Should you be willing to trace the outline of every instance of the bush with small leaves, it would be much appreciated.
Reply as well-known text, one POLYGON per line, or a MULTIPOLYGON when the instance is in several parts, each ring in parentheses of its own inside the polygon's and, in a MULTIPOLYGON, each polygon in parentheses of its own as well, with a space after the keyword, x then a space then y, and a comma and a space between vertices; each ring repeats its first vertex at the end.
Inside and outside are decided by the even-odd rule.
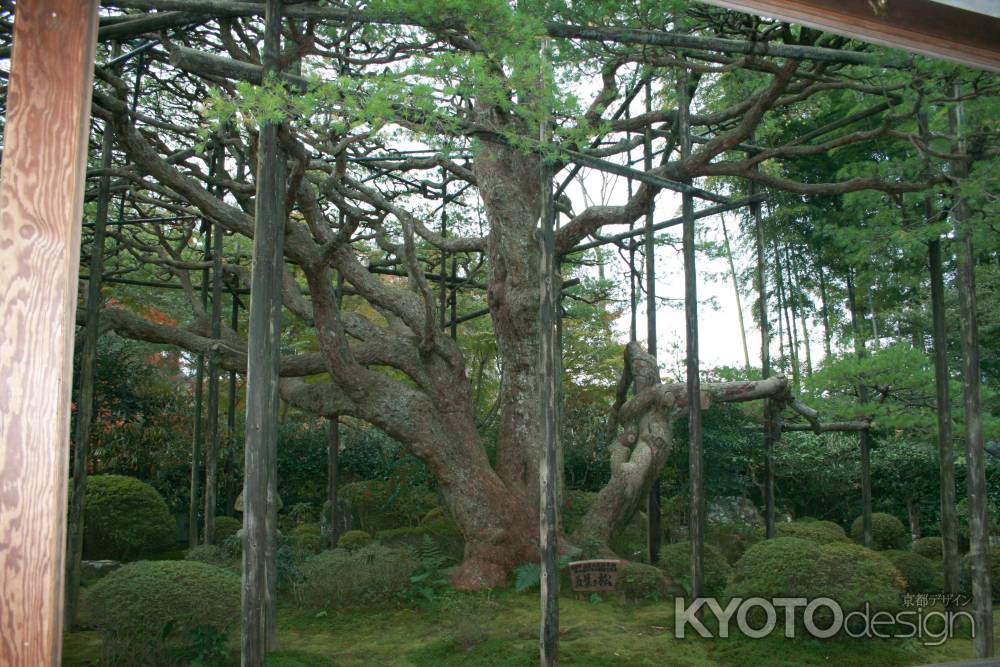
POLYGON ((657 567, 643 563, 627 562, 619 570, 616 585, 617 590, 623 594, 627 601, 658 600, 665 598, 669 593, 669 583, 663 572, 657 567))
MULTIPOLYGON (((898 609, 906 582, 895 567, 879 553, 849 542, 834 542, 822 544, 800 538, 781 537, 763 541, 749 549, 735 566, 731 580, 725 591, 727 597, 761 597, 768 599, 780 597, 831 598, 839 603, 845 614, 863 608, 867 601, 875 611, 892 611, 898 609)), ((824 608, 816 617, 818 627, 828 627, 833 620, 824 608)), ((759 627, 763 618, 751 618, 752 627, 759 627)), ((796 617, 801 624, 801 614, 796 617)))
POLYGON ((189 662, 178 657, 190 653, 190 648, 208 628, 219 634, 236 625, 240 615, 240 576, 229 570, 197 561, 141 561, 125 565, 85 591, 83 602, 87 614, 102 637, 105 663, 112 665, 142 665, 146 667, 173 667, 189 662))
POLYGON ((894 550, 887 550, 880 553, 894 565, 906 581, 906 591, 910 593, 925 593, 930 594, 939 592, 935 587, 935 579, 940 568, 940 562, 936 563, 912 551, 894 550))
POLYGON ((933 561, 942 561, 944 549, 943 541, 942 537, 933 536, 929 537, 923 537, 913 541, 911 548, 913 552, 933 561))
POLYGON ((323 538, 319 523, 304 523, 298 525, 290 531, 288 539, 292 547, 303 554, 312 554, 319 553, 323 547, 323 538))
POLYGON ((155 554, 173 547, 176 528, 176 523, 163 499, 152 486, 136 478, 119 475, 95 475, 88 478, 85 496, 84 543, 84 558, 88 560, 113 560, 128 561, 155 554))
POLYGON ((708 524, 705 534, 705 542, 717 548, 725 557, 730 564, 735 563, 749 547, 765 538, 763 530, 758 527, 742 525, 733 523, 708 524))
POLYGON ((353 530, 347 532, 340 537, 338 541, 337 548, 349 551, 353 551, 367 546, 371 544, 373 540, 371 535, 365 531, 357 530, 353 530))
MULTIPOLYGON (((878 550, 898 549, 905 543, 908 531, 900 520, 891 514, 881 513, 872 513, 872 548, 878 550)), ((851 529, 851 538, 859 544, 863 542, 863 517, 858 517, 853 523, 851 529)))
POLYGON ((420 548, 429 538, 443 554, 456 561, 461 560, 464 554, 464 539, 454 524, 443 519, 413 527, 405 527, 380 531, 375 536, 375 540, 385 546, 393 548, 420 548))
POLYGON ((233 535, 237 534, 242 527, 241 521, 235 518, 228 516, 217 516, 215 519, 215 524, 213 544, 220 545, 228 538, 233 535))
POLYGON ((301 566, 302 580, 294 587, 296 598, 304 607, 315 609, 332 609, 388 602, 403 594, 410 585, 412 576, 417 566, 412 555, 408 551, 391 549, 376 543, 350 551, 340 548, 325 551, 305 561, 301 566))
MULTIPOLYGON (((717 596, 722 594, 728 582, 732 569, 729 563, 720 550, 709 544, 704 544, 703 563, 704 594, 708 596, 717 596)), ((689 590, 691 546, 690 542, 685 541, 662 546, 658 566, 671 578, 689 590)))
POLYGON ((437 495, 427 487, 380 480, 365 480, 348 484, 340 489, 339 495, 349 502, 357 516, 360 528, 369 532, 405 526, 415 526, 433 509, 440 506, 437 495))
POLYGON ((185 555, 185 560, 200 562, 222 567, 235 567, 237 563, 236 559, 224 548, 218 545, 199 545, 188 550, 185 555))
POLYGON ((578 527, 580 522, 589 510, 597 496, 596 492, 577 490, 565 490, 562 499, 560 519, 562 523, 564 531, 568 534, 573 533, 578 527))
POLYGON ((849 540, 843 528, 837 524, 829 521, 810 520, 805 521, 801 521, 776 523, 775 529, 778 537, 790 537, 810 540, 822 544, 834 542, 845 542, 849 540))

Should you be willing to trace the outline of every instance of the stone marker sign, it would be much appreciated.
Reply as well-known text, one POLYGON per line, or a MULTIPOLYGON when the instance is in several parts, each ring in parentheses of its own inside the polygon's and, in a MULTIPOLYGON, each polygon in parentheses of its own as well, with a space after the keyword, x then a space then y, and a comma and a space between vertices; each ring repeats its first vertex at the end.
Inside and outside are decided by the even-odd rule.
POLYGON ((612 559, 599 559, 597 560, 576 561, 569 564, 572 588, 577 592, 586 592, 609 591, 615 590, 618 573, 623 561, 612 559))

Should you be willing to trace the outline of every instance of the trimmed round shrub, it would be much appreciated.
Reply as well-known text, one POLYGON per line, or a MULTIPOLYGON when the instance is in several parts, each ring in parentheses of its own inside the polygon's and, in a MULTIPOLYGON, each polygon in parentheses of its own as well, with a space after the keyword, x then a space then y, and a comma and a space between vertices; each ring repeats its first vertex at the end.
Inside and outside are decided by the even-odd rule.
MULTIPOLYGON (((798 538, 781 537, 762 542, 750 548, 736 565, 725 595, 735 597, 761 597, 768 599, 779 597, 831 598, 840 604, 845 614, 863 608, 868 601, 873 611, 893 611, 899 607, 905 582, 896 568, 878 553, 850 542, 834 542, 823 544, 798 538)), ((832 619, 827 609, 821 608, 816 617, 818 627, 827 628, 832 619)), ((753 619, 754 627, 759 627, 762 618, 753 619)), ((800 625, 803 617, 800 612, 796 617, 800 625)))
MULTIPOLYGON (((960 579, 962 593, 972 596, 972 553, 964 555, 961 562, 960 579)), ((990 547, 990 565, 991 573, 996 573, 1000 572, 1000 547, 990 547)), ((994 582, 992 589, 993 602, 1000 602, 1000 582, 994 582)))
POLYGON ((339 496, 349 502, 357 516, 360 528, 371 533, 381 530, 406 526, 416 526, 428 512, 440 505, 437 495, 426 486, 417 486, 380 480, 365 480, 348 484, 340 489, 339 496))
POLYGON ((911 548, 913 552, 933 561, 942 561, 944 551, 943 540, 941 537, 934 536, 930 537, 923 537, 913 541, 911 548))
POLYGON ((632 601, 655 600, 660 600, 668 595, 669 583, 663 572, 655 566, 634 562, 626 562, 619 571, 616 586, 617 590, 623 594, 626 600, 632 601))
MULTIPOLYGON (((885 513, 872 513, 872 548, 879 550, 897 549, 902 546, 908 533, 902 522, 895 516, 885 513)), ((851 529, 851 538, 859 544, 863 542, 863 517, 858 517, 853 523, 851 529)))
POLYGON ((222 544, 228 538, 238 533, 242 528, 242 524, 240 520, 229 516, 215 516, 215 527, 213 537, 213 544, 222 544))
POLYGON ((223 567, 230 567, 235 565, 235 560, 226 549, 218 545, 200 545, 188 550, 185 555, 185 560, 190 561, 195 561, 223 567))
POLYGON ((108 560, 132 561, 173 547, 176 525, 166 503, 153 487, 136 478, 119 475, 96 475, 88 478, 85 499, 84 538, 84 558, 88 560, 108 560))
POLYGON ((125 565, 101 580, 85 593, 84 602, 87 612, 104 640, 104 656, 106 664, 174 667, 191 661, 180 657, 195 641, 193 633, 215 632, 219 636, 238 624, 240 612, 240 576, 226 569, 196 561, 141 561, 125 565))
POLYGON ((906 591, 912 593, 934 593, 939 592, 935 586, 935 581, 940 565, 912 551, 894 550, 886 550, 881 554, 894 565, 906 581, 906 591))
POLYGON ((292 547, 302 553, 314 554, 320 552, 323 548, 323 538, 319 523, 303 523, 292 529, 289 534, 289 541, 292 547))
POLYGON ((778 537, 790 537, 810 540, 822 544, 837 542, 845 542, 849 540, 843 528, 837 524, 829 521, 810 520, 805 521, 801 521, 776 523, 775 529, 778 537))
POLYGON ((371 535, 365 531, 357 530, 353 530, 345 533, 340 537, 337 544, 338 548, 348 551, 354 551, 367 546, 371 544, 373 540, 371 535))
POLYGON ((730 564, 735 563, 745 552, 751 546, 764 539, 764 532, 758 527, 729 523, 719 523, 706 526, 705 541, 719 550, 730 564))
POLYGON ((417 567, 409 551, 392 549, 376 544, 371 544, 353 551, 340 548, 325 551, 303 563, 301 567, 302 581, 295 586, 296 599, 305 607, 315 609, 331 609, 386 602, 395 598, 410 585, 410 578, 417 567))
MULTIPOLYGON (((703 565, 704 591, 706 596, 719 596, 724 592, 733 569, 720 550, 709 544, 705 544, 703 554, 703 565)), ((687 584, 690 580, 690 562, 691 546, 690 542, 685 541, 662 546, 658 565, 669 577, 689 588, 687 584)))

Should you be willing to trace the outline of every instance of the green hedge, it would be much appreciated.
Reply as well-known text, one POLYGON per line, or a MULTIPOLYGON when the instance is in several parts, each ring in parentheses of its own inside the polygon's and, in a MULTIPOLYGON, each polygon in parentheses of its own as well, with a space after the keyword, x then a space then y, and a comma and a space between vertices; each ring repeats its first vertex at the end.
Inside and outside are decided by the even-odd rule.
POLYGON ((379 531, 375 536, 375 540, 386 547, 405 549, 421 549, 426 536, 436 545, 443 555, 454 561, 460 561, 464 554, 464 539, 453 523, 441 519, 437 521, 414 527, 406 527, 379 531))
MULTIPOLYGON (((892 563, 876 552, 848 542, 835 542, 824 544, 798 538, 781 537, 762 542, 750 548, 736 565, 724 595, 735 597, 761 597, 768 599, 779 597, 832 598, 840 604, 845 614, 863 608, 866 602, 871 604, 872 611, 898 609, 906 582, 892 563)), ((820 614, 816 616, 819 627, 827 627, 831 619, 820 614)), ((755 619, 754 627, 759 627, 759 619, 755 619)), ((801 624, 802 617, 800 613, 797 617, 801 624)))
POLYGON ((619 571, 616 586, 617 590, 623 594, 626 600, 632 601, 659 600, 667 597, 669 585, 667 578, 659 568, 646 564, 634 562, 626 562, 619 571))
POLYGON ((101 560, 106 559, 128 561, 153 555, 173 547, 176 525, 166 503, 153 487, 136 478, 119 475, 96 475, 88 478, 85 496, 84 539, 83 552, 86 560, 101 560))
POLYGON ((289 541, 293 548, 304 554, 315 554, 320 552, 324 546, 320 523, 304 523, 297 526, 291 530, 288 537, 289 541))
POLYGON ((303 563, 301 567, 302 581, 295 586, 296 599, 305 607, 315 609, 343 608, 392 601, 410 585, 410 578, 417 567, 409 551, 392 549, 376 544, 371 545, 351 551, 339 548, 325 551, 303 563))
POLYGON ((360 529, 373 533, 379 530, 418 525, 426 514, 440 505, 436 494, 427 487, 401 484, 379 480, 368 480, 347 484, 339 490, 339 497, 349 501, 358 519, 360 529))
POLYGON ((218 545, 200 545, 188 550, 185 555, 185 560, 200 562, 222 567, 234 567, 238 565, 238 560, 232 557, 229 551, 218 545))
POLYGON ((337 544, 338 548, 348 551, 353 551, 370 545, 373 541, 372 536, 367 532, 360 530, 352 530, 343 534, 339 539, 337 544))
MULTIPOLYGON (((709 544, 705 544, 703 554, 704 593, 708 596, 719 596, 724 592, 733 569, 720 550, 709 544)), ((671 578, 689 590, 690 574, 690 562, 691 546, 690 542, 684 541, 662 546, 658 566, 671 578)))
POLYGON ((104 640, 104 662, 113 665, 142 665, 146 667, 172 667, 190 662, 185 650, 193 643, 192 633, 210 631, 220 634, 237 626, 240 613, 240 576, 226 569, 197 561, 141 561, 126 565, 101 580, 85 593, 83 602, 88 615, 104 640))
MULTIPOLYGON (((872 513, 872 548, 879 550, 899 549, 907 542, 908 531, 900 520, 891 514, 881 513, 872 513)), ((858 516, 851 526, 851 536, 854 541, 860 544, 863 540, 863 516, 858 516)))
POLYGON ((881 554, 894 565, 906 581, 906 591, 912 593, 926 593, 931 594, 940 592, 935 585, 935 580, 940 569, 940 561, 935 562, 913 551, 893 550, 886 550, 881 554))
POLYGON ((944 550, 943 541, 942 537, 932 536, 930 537, 923 537, 913 541, 911 548, 913 552, 918 554, 933 561, 942 561, 944 550))
POLYGON ((235 518, 228 516, 215 516, 215 526, 213 538, 213 544, 220 545, 228 538, 238 533, 242 528, 242 522, 235 518))
POLYGON ((748 548, 764 539, 764 531, 758 527, 729 523, 708 524, 705 534, 705 541, 719 550, 730 564, 734 563, 739 560, 748 548))
POLYGON ((834 522, 814 520, 800 521, 793 522, 782 522, 776 524, 775 529, 778 537, 789 537, 807 539, 822 544, 837 542, 845 542, 849 540, 843 528, 834 522))

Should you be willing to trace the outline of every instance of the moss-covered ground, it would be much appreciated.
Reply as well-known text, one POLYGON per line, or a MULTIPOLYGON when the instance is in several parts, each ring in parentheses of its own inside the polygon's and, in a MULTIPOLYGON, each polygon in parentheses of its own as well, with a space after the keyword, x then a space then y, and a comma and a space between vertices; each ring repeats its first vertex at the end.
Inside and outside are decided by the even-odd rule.
MULTIPOLYGON (((269 657, 270 667, 369 667, 373 666, 456 667, 529 667, 537 664, 538 595, 501 591, 481 594, 446 593, 431 602, 387 608, 323 612, 306 611, 287 604, 280 609, 279 632, 280 651, 269 657)), ((790 640, 774 636, 759 641, 737 636, 726 639, 674 638, 672 602, 627 603, 614 599, 593 601, 565 595, 561 604, 561 665, 583 667, 710 667, 789 667, 806 665, 884 667, 919 665, 972 658, 973 652, 968 637, 956 637, 937 647, 924 646, 917 640, 790 640)), ((64 666, 83 667, 99 664, 101 643, 94 631, 68 632, 64 644, 64 666)), ((235 635, 232 640, 234 665, 238 665, 235 635)), ((1000 626, 1000 613, 994 625, 1000 626)))

